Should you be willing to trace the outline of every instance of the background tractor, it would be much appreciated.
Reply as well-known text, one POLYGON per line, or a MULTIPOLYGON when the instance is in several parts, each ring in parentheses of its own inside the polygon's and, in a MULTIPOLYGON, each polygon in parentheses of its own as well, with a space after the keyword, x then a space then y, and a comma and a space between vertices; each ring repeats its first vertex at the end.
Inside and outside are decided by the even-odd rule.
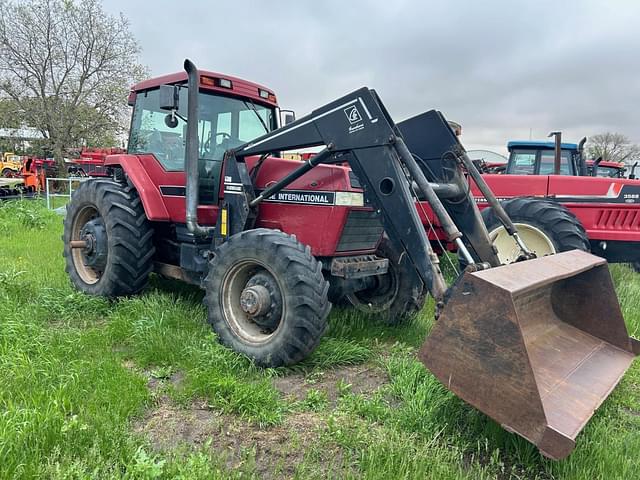
MULTIPOLYGON (((503 207, 518 226, 524 239, 538 255, 546 255, 573 249, 589 251, 605 258, 612 263, 629 263, 640 269, 640 180, 621 177, 615 162, 605 165, 608 174, 599 168, 603 161, 590 162, 583 157, 584 138, 579 144, 561 142, 560 133, 556 131, 557 142, 513 141, 508 144, 510 155, 503 173, 483 173, 482 177, 502 203, 503 207)), ((470 189, 480 209, 493 242, 503 263, 513 262, 519 253, 479 188, 471 181, 470 189)), ((417 206, 435 249, 453 251, 456 247, 450 244, 444 246, 445 236, 426 202, 417 206)))
POLYGON ((128 153, 106 157, 114 176, 82 182, 68 207, 63 237, 66 268, 75 287, 87 293, 115 297, 142 291, 152 271, 203 287, 209 320, 221 342, 266 367, 294 364, 308 355, 320 342, 331 306, 330 295, 365 293, 372 299, 387 297, 384 310, 394 316, 418 307, 425 288, 437 301, 438 320, 419 354, 422 361, 446 387, 505 426, 537 445, 545 455, 561 459, 573 449, 576 436, 617 383, 640 350, 638 342, 628 336, 605 261, 579 250, 536 259, 473 165, 443 115, 432 110, 404 122, 406 128, 423 134, 405 138, 374 91, 363 87, 279 129, 276 97, 268 88, 228 76, 199 70, 187 59, 184 72, 136 84, 130 96, 133 112, 128 153), (469 265, 452 287, 447 286, 416 210, 413 188, 425 198, 447 236, 469 265), (518 264, 502 266, 465 181, 464 171, 472 176, 519 249, 518 264), (324 150, 303 162, 280 158, 281 151, 322 146, 324 150))

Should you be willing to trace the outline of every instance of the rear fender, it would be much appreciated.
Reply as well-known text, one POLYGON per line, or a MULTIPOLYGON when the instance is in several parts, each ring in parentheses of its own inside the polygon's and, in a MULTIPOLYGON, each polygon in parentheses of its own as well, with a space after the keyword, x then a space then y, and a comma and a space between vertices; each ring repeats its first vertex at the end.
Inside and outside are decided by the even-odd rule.
POLYGON ((166 208, 158 187, 152 180, 144 168, 138 156, 127 154, 122 155, 110 155, 106 157, 105 166, 116 167, 122 168, 139 194, 142 201, 147 218, 152 221, 170 221, 170 216, 166 208))

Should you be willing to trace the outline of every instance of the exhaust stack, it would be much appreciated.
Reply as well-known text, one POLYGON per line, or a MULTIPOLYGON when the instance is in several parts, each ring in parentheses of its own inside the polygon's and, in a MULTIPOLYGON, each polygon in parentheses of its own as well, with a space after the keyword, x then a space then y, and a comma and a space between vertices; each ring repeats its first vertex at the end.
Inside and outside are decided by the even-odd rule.
POLYGON ((187 230, 197 236, 206 236, 213 232, 214 227, 204 227, 198 224, 197 219, 197 208, 199 201, 199 173, 198 168, 199 156, 198 117, 199 74, 196 65, 188 59, 184 60, 184 68, 188 76, 188 97, 185 160, 186 186, 186 220, 187 230))

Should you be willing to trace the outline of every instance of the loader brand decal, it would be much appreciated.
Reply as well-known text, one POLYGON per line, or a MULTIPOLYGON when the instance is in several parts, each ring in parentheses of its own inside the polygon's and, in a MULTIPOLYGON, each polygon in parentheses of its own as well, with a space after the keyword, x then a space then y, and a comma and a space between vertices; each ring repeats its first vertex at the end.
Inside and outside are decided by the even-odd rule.
POLYGON ((351 105, 343 109, 347 118, 349 122, 350 126, 348 130, 349 134, 359 131, 364 129, 364 124, 363 119, 356 105, 351 105))
POLYGON ((344 111, 349 121, 352 125, 362 121, 362 117, 355 104, 344 109, 344 111))
MULTIPOLYGON (((290 133, 299 128, 314 122, 322 118, 332 114, 342 109, 344 110, 349 120, 348 107, 359 101, 367 115, 371 123, 376 123, 379 119, 372 117, 365 104, 359 96, 358 98, 349 101, 314 117, 312 117, 305 121, 301 121, 293 126, 279 128, 280 132, 278 133, 271 132, 269 138, 249 143, 246 147, 253 148, 279 137, 282 135, 290 133)), ((351 133, 364 129, 364 122, 353 126, 349 128, 349 133, 351 133)), ((357 114, 361 117, 359 110, 357 114)))
POLYGON ((283 190, 264 200, 266 202, 291 203, 299 204, 322 205, 331 206, 335 204, 335 192, 323 191, 312 191, 290 190, 283 190))

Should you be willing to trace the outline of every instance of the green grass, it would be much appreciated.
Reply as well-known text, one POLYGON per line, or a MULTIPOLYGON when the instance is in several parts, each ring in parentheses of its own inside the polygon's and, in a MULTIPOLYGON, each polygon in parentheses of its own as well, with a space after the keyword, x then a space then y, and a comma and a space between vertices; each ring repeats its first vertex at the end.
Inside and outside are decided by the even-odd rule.
MULTIPOLYGON (((149 289, 139 296, 112 302, 79 294, 69 285, 61 255, 61 219, 35 202, 0 204, 0 232, 4 241, 0 253, 0 478, 251 478, 260 476, 255 450, 246 451, 246 461, 232 469, 214 444, 157 451, 148 438, 135 432, 134 425, 166 395, 174 405, 188 407, 194 400, 206 402, 210 409, 260 431, 276 431, 301 412, 318 419, 320 427, 308 433, 314 440, 305 442, 304 435, 289 448, 302 450, 291 472, 298 478, 553 478, 640 478, 640 367, 637 361, 580 436, 574 454, 558 463, 543 459, 529 443, 506 431, 447 391, 416 359, 415 352, 430 329, 433 304, 429 304, 415 322, 401 327, 387 328, 351 310, 334 309, 326 336, 312 356, 292 369, 263 370, 219 345, 206 323, 201 291, 181 284, 154 278, 149 289), (296 401, 283 397, 273 385, 274 377, 294 374, 308 377, 347 365, 369 365, 384 371, 390 380, 375 391, 355 394, 344 381, 337 386, 338 399, 333 402, 322 388, 310 388, 303 399, 296 401), (160 381, 161 389, 149 388, 149 376, 160 381), (175 385, 168 380, 178 371, 184 379, 175 385)), ((623 265, 611 268, 628 329, 640 337, 640 277, 623 265)))

